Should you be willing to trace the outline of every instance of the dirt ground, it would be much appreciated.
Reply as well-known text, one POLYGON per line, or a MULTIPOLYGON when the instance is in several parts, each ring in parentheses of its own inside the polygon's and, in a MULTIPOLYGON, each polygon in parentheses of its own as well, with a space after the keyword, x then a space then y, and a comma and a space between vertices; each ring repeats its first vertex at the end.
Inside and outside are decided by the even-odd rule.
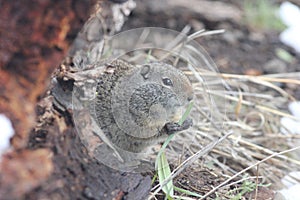
MULTIPOLYGON (((209 30, 226 29, 224 34, 202 37, 197 40, 205 49, 215 62, 220 72, 225 73, 251 75, 257 75, 283 73, 290 72, 300 72, 300 54, 293 49, 280 42, 279 37, 280 31, 272 28, 257 27, 245 20, 245 11, 243 7, 243 1, 230 0, 224 1, 207 1, 155 0, 151 1, 143 0, 137 2, 137 7, 133 12, 129 19, 124 26, 124 30, 138 27, 153 26, 163 27, 179 31, 188 25, 192 27, 190 33, 203 29, 209 30), (289 62, 281 59, 277 53, 278 49, 282 49, 290 53, 293 57, 293 61, 289 62)), ((175 185, 182 188, 201 194, 204 194, 210 190, 212 186, 216 186, 226 180, 214 172, 206 168, 196 169, 191 167, 187 169, 176 178, 175 185)), ((279 86, 297 99, 300 99, 300 87, 296 87, 288 84, 280 84, 279 86)), ((256 199, 274 199, 274 192, 269 188, 261 188, 256 195, 256 199)), ((244 196, 245 199, 253 199, 255 194, 252 192, 244 196)), ((280 6, 280 1, 272 1, 275 5, 280 6)), ((228 190, 234 189, 232 188, 225 188, 228 190)), ((227 198, 224 196, 219 199, 227 198)), ((216 196, 210 196, 217 199, 216 196)))

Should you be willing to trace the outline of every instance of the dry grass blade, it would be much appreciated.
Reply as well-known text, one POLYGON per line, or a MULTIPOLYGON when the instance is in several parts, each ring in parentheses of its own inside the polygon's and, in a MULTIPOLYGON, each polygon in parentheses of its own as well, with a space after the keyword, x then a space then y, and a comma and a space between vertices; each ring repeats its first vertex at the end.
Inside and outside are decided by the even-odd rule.
POLYGON ((171 44, 173 45, 168 45, 168 46, 170 49, 168 53, 162 56, 157 60, 161 61, 164 60, 172 54, 172 52, 176 50, 177 49, 179 49, 187 43, 197 38, 202 37, 207 35, 211 35, 223 33, 226 31, 222 29, 221 30, 205 31, 204 29, 196 32, 186 37, 182 37, 184 38, 181 37, 186 35, 185 30, 185 29, 182 30, 184 31, 180 32, 184 34, 180 34, 180 39, 175 39, 171 44))
POLYGON ((188 41, 194 40, 194 39, 205 36, 210 35, 220 34, 225 32, 225 30, 223 29, 219 30, 215 30, 209 31, 201 30, 194 33, 188 36, 188 41))
POLYGON ((216 187, 212 190, 205 194, 201 199, 204 199, 217 190, 222 187, 235 178, 244 173, 250 169, 270 159, 277 156, 290 152, 300 149, 300 146, 290 149, 277 153, 275 153, 267 157, 260 161, 259 161, 253 165, 250 166, 244 169, 238 173, 231 177, 221 184, 216 187))
MULTIPOLYGON (((296 99, 280 86, 279 83, 296 85, 300 85, 300 73, 290 73, 255 76, 218 73, 210 59, 206 59, 207 55, 205 52, 198 57, 202 65, 197 65, 192 61, 180 60, 178 54, 183 53, 183 48, 187 52, 192 54, 198 51, 194 46, 187 43, 194 39, 206 35, 222 33, 222 30, 207 32, 202 30, 185 37, 181 34, 168 44, 168 50, 161 52, 155 50, 134 54, 130 58, 132 62, 143 59, 147 61, 161 61, 171 63, 177 68, 182 70, 189 77, 193 84, 195 96, 193 109, 189 115, 193 120, 194 126, 184 133, 175 135, 172 142, 163 146, 169 163, 174 164, 175 168, 170 175, 157 185, 153 186, 150 198, 155 198, 168 181, 173 180, 174 186, 178 186, 173 178, 178 178, 186 172, 193 173, 195 169, 211 168, 220 177, 230 177, 226 182, 210 185, 213 189, 208 193, 196 184, 188 188, 187 192, 179 192, 183 195, 189 196, 188 192, 197 192, 199 196, 205 194, 202 198, 214 198, 219 194, 229 199, 233 197, 228 194, 230 188, 225 186, 232 186, 239 188, 243 182, 248 181, 258 185, 269 183, 280 183, 280 180, 285 173, 292 170, 299 169, 300 162, 298 158, 300 154, 294 153, 299 147, 284 151, 282 150, 293 147, 299 141, 300 136, 283 133, 284 128, 281 124, 281 117, 287 117, 299 123, 300 119, 287 112, 287 104, 296 99), (260 164, 259 173, 252 168, 260 164), (229 135, 225 133, 232 133, 225 141, 224 139, 229 135), (252 177, 257 174, 256 179, 244 177, 252 177)), ((181 33, 187 33, 190 27, 186 27, 181 33)), ((183 199, 191 199, 188 197, 179 197, 183 199)), ((194 177, 190 177, 190 184, 194 177)), ((146 32, 141 38, 145 38, 146 32)))
MULTIPOLYGON (((238 140, 238 142, 244 146, 248 146, 249 149, 253 149, 257 151, 258 150, 263 152, 267 154, 273 155, 277 153, 271 150, 260 146, 253 143, 247 141, 240 138, 235 137, 237 136, 231 135, 230 138, 234 140, 238 140)), ((280 158, 285 161, 296 164, 297 165, 300 167, 300 161, 283 155, 279 155, 276 157, 280 158)))
MULTIPOLYGON (((293 101, 296 99, 274 83, 284 83, 300 85, 300 80, 289 78, 300 78, 300 73, 288 73, 269 76, 254 76, 230 74, 223 74, 205 71, 199 71, 188 68, 192 71, 186 71, 185 73, 192 76, 198 77, 199 82, 194 84, 196 95, 202 95, 204 94, 229 101, 233 108, 237 108, 234 113, 234 109, 225 115, 229 118, 223 124, 228 125, 234 130, 235 134, 230 136, 229 139, 234 144, 231 148, 227 148, 228 143, 220 144, 212 151, 214 154, 239 161, 239 163, 254 163, 249 167, 247 166, 238 173, 232 175, 230 179, 218 187, 206 194, 200 199, 205 199, 220 187, 224 186, 235 178, 248 171, 259 164, 264 164, 264 168, 260 168, 260 177, 264 177, 264 181, 278 183, 283 173, 289 171, 294 167, 299 168, 300 161, 289 156, 281 155, 283 154, 297 150, 299 147, 277 153, 270 146, 267 141, 283 144, 278 141, 263 139, 267 137, 278 138, 288 143, 288 138, 297 139, 297 135, 282 135, 280 131, 281 126, 278 120, 282 117, 287 117, 296 121, 300 121, 300 119, 286 112, 279 109, 275 100, 280 97, 284 102, 293 101), (212 85, 219 83, 216 81, 205 82, 205 77, 217 77, 225 79, 229 85, 233 85, 240 92, 230 91, 224 91, 204 88, 200 82, 212 85), (255 126, 249 124, 252 120, 250 116, 246 121, 249 110, 257 115, 260 119, 255 126), (269 88, 270 92, 266 94, 259 89, 263 86, 269 88), (252 133, 260 134, 259 137, 251 137, 252 133), (275 171, 270 176, 265 176, 271 172, 267 170, 275 171), (239 90, 240 84, 242 84, 243 90, 239 90), (286 161, 292 164, 293 165, 286 165, 286 161), (266 160, 272 160, 270 165, 266 160), (240 117, 244 117, 244 120, 239 120, 240 117), (257 141, 266 141, 265 143, 257 141), (235 122, 234 118, 238 118, 235 122), (274 130, 278 130, 277 134, 274 130)), ((205 130, 212 135, 203 139, 211 140, 211 137, 218 137, 220 134, 210 129, 205 130)), ((227 165, 223 165, 225 171, 231 172, 235 171, 235 166, 231 164, 227 163, 227 165)), ((186 139, 181 143, 193 141, 195 137, 184 138, 186 139)), ((195 106, 198 112, 202 112, 197 102, 195 106)), ((209 154, 204 160, 214 159, 209 154)), ((229 184, 239 184, 239 180, 229 184)), ((204 126, 199 122, 199 127, 204 126)), ((273 148, 279 148, 279 146, 273 146, 273 148)), ((197 161, 194 161, 196 166, 197 161)))

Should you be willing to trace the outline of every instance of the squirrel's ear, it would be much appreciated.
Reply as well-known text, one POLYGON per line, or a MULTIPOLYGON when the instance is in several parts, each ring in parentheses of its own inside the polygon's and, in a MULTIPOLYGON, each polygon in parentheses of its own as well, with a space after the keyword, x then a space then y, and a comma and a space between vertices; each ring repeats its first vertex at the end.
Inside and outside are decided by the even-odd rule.
POLYGON ((150 70, 151 69, 150 65, 146 65, 148 64, 144 65, 143 65, 141 69, 140 73, 143 77, 144 79, 148 79, 149 78, 150 70))

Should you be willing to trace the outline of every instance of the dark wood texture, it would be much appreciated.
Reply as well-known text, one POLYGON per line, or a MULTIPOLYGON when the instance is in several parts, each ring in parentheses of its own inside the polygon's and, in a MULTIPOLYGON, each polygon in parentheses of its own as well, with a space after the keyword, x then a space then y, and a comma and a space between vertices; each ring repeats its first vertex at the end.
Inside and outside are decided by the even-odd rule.
MULTIPOLYGON (((129 174, 115 171, 105 166, 88 156, 85 148, 81 145, 74 127, 71 110, 58 108, 53 103, 53 98, 47 90, 50 84, 50 77, 54 69, 58 67, 69 50, 79 31, 88 19, 90 13, 96 12, 101 13, 107 23, 103 29, 103 33, 113 33, 115 29, 112 17, 112 9, 113 3, 107 1, 85 0, 78 1, 74 0, 24 0, 20 1, 0 0, 0 113, 3 113, 11 119, 16 134, 11 140, 13 148, 2 156, 0 167, 0 199, 131 199, 144 199, 148 195, 151 179, 138 174, 129 174)), ((72 90, 71 82, 62 82, 61 87, 72 90)), ((72 52, 81 48, 72 46, 72 52)))

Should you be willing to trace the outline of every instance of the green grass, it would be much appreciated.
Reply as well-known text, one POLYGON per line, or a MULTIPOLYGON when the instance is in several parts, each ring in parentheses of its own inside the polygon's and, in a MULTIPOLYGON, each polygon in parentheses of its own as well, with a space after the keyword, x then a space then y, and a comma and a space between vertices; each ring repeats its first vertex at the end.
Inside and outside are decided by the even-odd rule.
POLYGON ((295 59, 289 52, 281 48, 276 48, 275 51, 276 54, 278 58, 279 58, 284 61, 288 63, 293 63, 295 59))
POLYGON ((272 0, 245 0, 243 4, 243 8, 245 13, 245 17, 244 20, 246 24, 250 25, 251 27, 263 30, 276 30, 281 31, 285 29, 285 25, 282 22, 277 15, 278 10, 278 6, 276 6, 270 1, 272 0))
MULTIPOLYGON (((165 149, 175 134, 171 134, 164 143, 157 156, 156 160, 155 167, 157 171, 157 175, 159 180, 160 185, 162 185, 163 184, 165 180, 169 178, 171 174, 171 170, 164 152, 165 149)), ((167 199, 172 199, 172 198, 174 195, 174 188, 173 181, 171 180, 163 186, 162 189, 165 194, 167 199)), ((191 102, 188 106, 187 110, 185 112, 177 124, 182 125, 185 120, 186 120, 193 106, 193 102, 191 102)), ((152 184, 156 178, 156 174, 152 180, 152 184)), ((182 191, 189 192, 187 191, 182 189, 182 191)), ((181 188, 176 188, 178 192, 178 190, 181 188)))
POLYGON ((230 195, 230 193, 233 194, 233 193, 236 194, 231 197, 231 200, 237 200, 242 199, 242 198, 246 193, 250 193, 255 191, 257 187, 268 187, 271 185, 269 184, 258 184, 258 185, 254 182, 249 180, 245 180, 240 187, 234 189, 228 192, 230 195))

